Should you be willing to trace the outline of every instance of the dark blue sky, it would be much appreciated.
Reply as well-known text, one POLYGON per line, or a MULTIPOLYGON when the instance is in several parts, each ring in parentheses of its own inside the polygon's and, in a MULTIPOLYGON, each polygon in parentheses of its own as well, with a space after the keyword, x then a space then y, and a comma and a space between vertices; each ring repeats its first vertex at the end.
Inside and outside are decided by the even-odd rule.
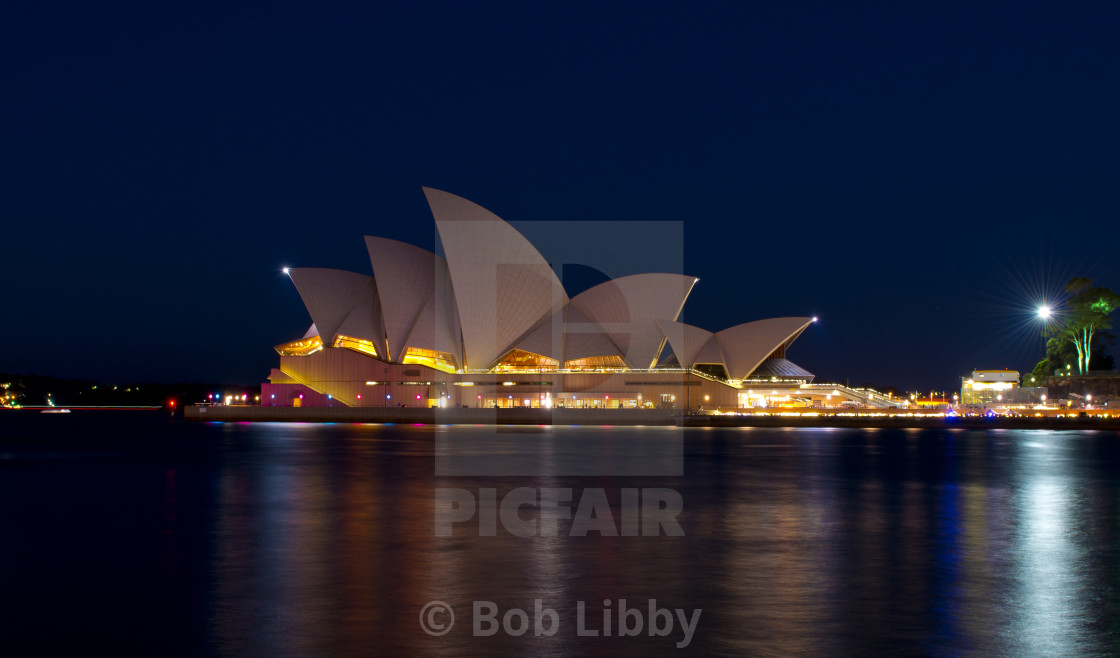
POLYGON ((310 320, 280 265, 369 269, 362 235, 381 235, 432 247, 435 229, 419 187, 427 184, 474 200, 508 220, 683 220, 685 272, 700 277, 684 319, 712 330, 768 316, 817 314, 823 321, 803 335, 788 356, 825 379, 951 389, 971 367, 1032 367, 1042 343, 1026 318, 1037 292, 1079 274, 1120 289, 1120 130, 1120 13, 1114 4, 889 3, 860 7, 790 3, 689 6, 683 4, 417 5, 322 8, 308 4, 254 9, 167 3, 113 4, 11 3, 0 10, 1 252, 4 276, 0 370, 107 379, 261 381, 278 359, 270 346, 300 336, 310 320))

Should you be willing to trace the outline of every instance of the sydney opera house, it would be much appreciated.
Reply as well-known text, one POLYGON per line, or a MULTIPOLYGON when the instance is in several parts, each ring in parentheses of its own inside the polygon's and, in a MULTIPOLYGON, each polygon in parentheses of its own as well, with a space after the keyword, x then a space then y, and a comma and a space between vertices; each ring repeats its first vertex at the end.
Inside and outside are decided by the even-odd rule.
POLYGON ((373 274, 318 268, 287 269, 313 323, 304 337, 276 347, 281 362, 262 387, 261 404, 275 406, 377 406, 739 409, 799 402, 807 406, 829 394, 809 389, 814 375, 785 358, 788 348, 815 319, 800 317, 762 319, 714 332, 678 321, 697 278, 678 274, 652 273, 618 277, 569 297, 549 263, 518 230, 484 208, 447 192, 424 188, 446 258, 412 245, 379 237, 365 237, 373 274))

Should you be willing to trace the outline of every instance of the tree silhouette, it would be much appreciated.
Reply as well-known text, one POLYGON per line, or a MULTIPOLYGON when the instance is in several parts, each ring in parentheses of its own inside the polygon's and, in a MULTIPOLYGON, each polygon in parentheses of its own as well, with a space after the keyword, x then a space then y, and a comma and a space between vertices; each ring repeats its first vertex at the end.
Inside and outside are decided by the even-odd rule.
POLYGON ((1093 340, 1095 336, 1112 328, 1111 315, 1120 305, 1120 296, 1108 288, 1094 287, 1091 279, 1081 277, 1072 279, 1065 288, 1066 292, 1070 297, 1062 306, 1058 324, 1044 333, 1049 336, 1054 336, 1062 341, 1071 343, 1076 351, 1076 361, 1078 374, 1088 374, 1092 354, 1093 340))

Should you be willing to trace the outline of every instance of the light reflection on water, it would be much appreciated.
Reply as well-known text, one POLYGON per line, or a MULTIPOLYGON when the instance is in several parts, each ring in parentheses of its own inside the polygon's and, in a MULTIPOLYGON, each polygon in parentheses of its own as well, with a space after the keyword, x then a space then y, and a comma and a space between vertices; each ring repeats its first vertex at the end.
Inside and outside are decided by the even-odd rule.
MULTIPOLYGON (((1056 655, 1113 653, 1118 649, 1120 456, 1116 433, 760 429, 690 430, 685 435, 684 477, 434 476, 435 434, 485 432, 495 460, 523 460, 528 450, 544 465, 573 458, 563 431, 537 430, 545 439, 529 445, 520 434, 498 435, 489 429, 367 425, 258 424, 120 427, 104 451, 65 436, 4 441, 0 493, 8 504, 0 514, 6 611, 17 634, 0 639, 0 647, 67 642, 54 628, 96 629, 96 636, 174 653, 258 655, 569 655, 575 653, 677 654, 672 638, 575 638, 576 601, 601 611, 604 598, 705 610, 690 651, 708 655, 852 653, 1056 655), (480 537, 476 521, 458 525, 451 537, 434 536, 433 490, 437 487, 495 488, 499 497, 516 487, 603 487, 617 512, 621 487, 670 487, 682 493, 684 537, 487 537, 480 537), (470 637, 470 602, 478 598, 530 610, 538 597, 560 614, 562 631, 554 637, 470 637), (457 629, 442 638, 429 637, 419 629, 418 611, 434 598, 454 604, 457 629)), ((632 428, 579 428, 579 441, 613 441, 611 453, 643 436, 632 428)))

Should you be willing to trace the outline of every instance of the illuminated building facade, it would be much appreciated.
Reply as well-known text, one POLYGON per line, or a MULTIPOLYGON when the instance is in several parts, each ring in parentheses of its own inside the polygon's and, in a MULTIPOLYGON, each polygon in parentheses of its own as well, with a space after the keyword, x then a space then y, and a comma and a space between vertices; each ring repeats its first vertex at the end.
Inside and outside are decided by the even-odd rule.
POLYGON ((472 202, 441 191, 424 188, 446 258, 412 245, 377 237, 365 237, 373 275, 323 268, 286 269, 314 324, 302 338, 276 347, 281 362, 262 387, 261 404, 277 406, 414 406, 740 409, 753 406, 816 405, 843 398, 833 387, 813 387, 813 374, 785 358, 787 349, 815 319, 806 316, 764 319, 713 332, 678 321, 696 278, 678 274, 655 273, 618 277, 569 298, 550 264, 513 226, 472 202))
POLYGON ((1043 404, 1047 400, 1048 387, 1020 386, 1020 372, 1012 370, 978 370, 972 372, 971 376, 962 378, 960 402, 965 405, 995 406, 1043 404))
POLYGON ((1010 370, 977 370, 972 372, 970 377, 963 377, 961 389, 961 403, 967 405, 995 405, 1006 401, 1010 402, 1014 396, 1014 392, 1019 386, 1020 375, 1018 371, 1010 370))

